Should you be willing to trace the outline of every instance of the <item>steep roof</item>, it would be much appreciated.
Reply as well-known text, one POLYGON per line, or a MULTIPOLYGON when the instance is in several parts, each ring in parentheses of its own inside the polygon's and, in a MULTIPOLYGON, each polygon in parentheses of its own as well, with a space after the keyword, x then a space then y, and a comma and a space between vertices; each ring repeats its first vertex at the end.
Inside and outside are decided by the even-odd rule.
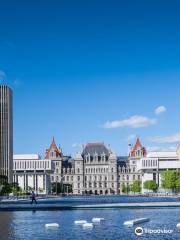
POLYGON ((63 156, 61 149, 58 148, 55 142, 54 136, 51 144, 49 148, 47 150, 46 148, 45 159, 51 159, 50 154, 51 151, 54 151, 56 153, 56 157, 58 158, 63 156))
POLYGON ((143 151, 143 156, 146 156, 147 152, 145 147, 143 147, 139 138, 139 136, 136 140, 136 142, 131 151, 130 154, 131 157, 136 157, 136 151, 140 149, 141 150, 143 151))
POLYGON ((106 154, 104 155, 109 156, 110 153, 106 146, 105 147, 104 143, 88 143, 85 147, 82 153, 82 156, 89 154, 91 155, 89 156, 94 156, 96 154, 99 156, 103 155, 101 154, 106 154))

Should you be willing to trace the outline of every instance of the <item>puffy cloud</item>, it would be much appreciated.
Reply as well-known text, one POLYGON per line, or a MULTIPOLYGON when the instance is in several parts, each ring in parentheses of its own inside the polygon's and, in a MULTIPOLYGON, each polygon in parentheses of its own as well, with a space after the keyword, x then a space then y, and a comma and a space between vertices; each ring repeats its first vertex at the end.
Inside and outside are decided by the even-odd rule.
POLYGON ((148 152, 164 151, 176 151, 177 150, 177 146, 170 146, 166 147, 154 146, 149 146, 146 148, 148 152))
POLYGON ((83 144, 77 143, 73 143, 72 146, 72 148, 81 148, 79 149, 83 148, 83 144))
POLYGON ((144 116, 135 115, 127 119, 121 120, 112 121, 108 121, 101 127, 109 129, 114 128, 121 128, 125 127, 136 128, 148 127, 147 126, 156 124, 157 122, 157 120, 156 119, 152 119, 144 116))
POLYGON ((157 136, 149 138, 150 141, 156 143, 164 144, 169 143, 176 143, 180 142, 180 132, 178 132, 172 135, 166 136, 157 136))
POLYGON ((164 106, 160 106, 155 109, 155 114, 158 115, 167 111, 166 107, 164 106))

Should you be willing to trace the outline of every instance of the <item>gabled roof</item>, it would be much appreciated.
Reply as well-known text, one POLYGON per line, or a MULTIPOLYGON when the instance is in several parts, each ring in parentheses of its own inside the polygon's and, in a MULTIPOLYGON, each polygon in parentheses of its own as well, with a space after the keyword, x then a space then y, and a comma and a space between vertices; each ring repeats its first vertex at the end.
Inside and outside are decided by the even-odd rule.
POLYGON ((143 147, 139 138, 139 136, 136 140, 136 142, 131 151, 130 154, 131 157, 136 157, 136 151, 140 149, 141 150, 143 151, 143 156, 146 156, 147 152, 145 147, 143 147))
POLYGON ((52 142, 50 146, 46 151, 45 155, 45 159, 51 159, 50 152, 54 151, 56 154, 56 158, 62 157, 63 155, 61 149, 58 148, 55 142, 54 136, 52 142))

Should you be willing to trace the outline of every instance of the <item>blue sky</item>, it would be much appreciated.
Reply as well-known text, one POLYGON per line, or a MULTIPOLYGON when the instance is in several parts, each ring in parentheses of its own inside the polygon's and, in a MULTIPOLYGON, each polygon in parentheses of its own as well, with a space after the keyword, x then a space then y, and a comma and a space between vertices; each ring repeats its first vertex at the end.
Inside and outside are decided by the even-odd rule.
POLYGON ((79 144, 95 141, 106 142, 118 154, 122 155, 127 154, 128 142, 134 142, 135 136, 140 136, 144 145, 151 149, 161 149, 168 148, 172 149, 180 143, 180 110, 179 106, 180 98, 180 30, 179 1, 92 1, 7 1, 1 1, 0 16, 0 82, 9 84, 14 89, 14 153, 43 153, 50 143, 53 135, 65 154, 72 154, 79 149, 79 144), (163 105, 156 114, 154 110, 163 105))

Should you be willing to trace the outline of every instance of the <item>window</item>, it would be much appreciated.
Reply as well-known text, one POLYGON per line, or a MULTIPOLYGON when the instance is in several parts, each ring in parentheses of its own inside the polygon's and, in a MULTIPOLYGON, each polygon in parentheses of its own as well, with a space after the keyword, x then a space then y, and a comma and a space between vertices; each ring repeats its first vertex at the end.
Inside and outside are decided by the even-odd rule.
POLYGON ((98 159, 98 155, 96 153, 94 156, 94 161, 97 161, 98 159))
POLYGON ((67 181, 69 181, 69 176, 67 176, 67 181))
POLYGON ((140 175, 138 175, 138 180, 140 180, 140 175))
POLYGON ((129 180, 129 175, 127 175, 127 180, 129 180))
POLYGON ((78 181, 80 181, 80 176, 78 176, 78 181))
POLYGON ((114 176, 112 174, 112 182, 114 180, 114 176))
POLYGON ((73 176, 71 176, 71 181, 73 181, 73 176))
POLYGON ((133 180, 135 180, 135 175, 133 175, 133 180))
POLYGON ((113 172, 113 167, 111 170, 112 174, 113 172))

